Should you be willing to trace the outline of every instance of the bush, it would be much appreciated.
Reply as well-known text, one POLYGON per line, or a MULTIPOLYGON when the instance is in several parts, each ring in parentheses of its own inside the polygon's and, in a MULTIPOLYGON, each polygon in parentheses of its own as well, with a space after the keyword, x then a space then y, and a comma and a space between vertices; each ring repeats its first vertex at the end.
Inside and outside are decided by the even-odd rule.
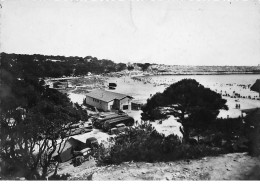
POLYGON ((224 119, 216 120, 213 128, 203 133, 204 134, 198 142, 188 141, 182 142, 177 135, 172 135, 165 137, 165 135, 159 133, 149 124, 143 124, 137 127, 131 127, 123 134, 121 134, 110 140, 112 147, 106 148, 103 146, 99 146, 98 152, 95 156, 100 163, 105 164, 119 164, 123 162, 130 161, 156 162, 160 161, 164 162, 185 159, 195 159, 207 156, 216 156, 220 154, 239 152, 244 152, 248 151, 249 144, 248 140, 245 136, 243 127, 241 124, 241 119, 224 119))
POLYGON ((68 174, 63 174, 61 175, 52 175, 52 176, 47 179, 49 180, 68 180, 68 178, 72 175, 68 174))
POLYGON ((166 137, 162 134, 160 134, 150 125, 145 124, 128 130, 127 130, 125 134, 118 135, 117 137, 111 139, 110 143, 114 145, 109 148, 106 148, 102 145, 99 146, 99 149, 96 149, 94 156, 96 157, 100 164, 119 164, 123 162, 130 161, 156 162, 163 161, 173 161, 181 159, 192 159, 207 156, 214 156, 220 154, 225 153, 225 150, 219 148, 215 148, 208 146, 204 144, 193 145, 185 143, 182 143, 178 136, 172 135, 166 137))

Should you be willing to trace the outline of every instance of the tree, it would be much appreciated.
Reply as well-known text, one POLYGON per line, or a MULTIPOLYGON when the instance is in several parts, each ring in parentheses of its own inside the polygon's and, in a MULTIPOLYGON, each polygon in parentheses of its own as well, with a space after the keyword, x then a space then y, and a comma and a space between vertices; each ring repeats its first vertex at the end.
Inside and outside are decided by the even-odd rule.
POLYGON ((134 67, 132 66, 128 66, 127 68, 129 71, 134 70, 134 67))
POLYGON ((77 75, 85 75, 89 72, 94 73, 100 73, 120 71, 126 69, 126 64, 122 63, 117 64, 110 60, 104 59, 100 60, 95 57, 88 56, 84 58, 78 57, 51 56, 47 56, 35 54, 36 55, 16 54, 11 54, 1 53, 1 62, 0 67, 4 68, 12 73, 17 75, 18 77, 29 76, 34 76, 39 78, 48 77, 52 77, 71 76, 72 74, 77 75))
POLYGON ((84 116, 86 118, 84 111, 78 106, 74 108, 68 97, 54 89, 51 89, 44 85, 44 81, 31 76, 27 78, 26 73, 18 78, 13 74, 1 68, 1 80, 0 99, 1 103, 0 120, 0 133, 1 165, 1 172, 7 174, 24 176, 28 179, 45 179, 53 162, 52 157, 55 152, 61 153, 66 138, 59 136, 63 133, 69 133, 70 129, 68 128, 71 124, 83 119, 84 116))
POLYGON ((142 71, 146 71, 150 65, 150 63, 146 63, 142 64, 143 63, 138 63, 137 65, 142 68, 142 71))
POLYGON ((118 63, 117 65, 116 63, 116 71, 122 71, 126 69, 126 67, 127 69, 126 64, 122 63, 118 63))
POLYGON ((163 93, 159 93, 155 94, 152 98, 148 99, 146 104, 142 109, 142 120, 148 120, 165 119, 171 115, 172 115, 178 119, 176 120, 182 124, 180 130, 183 135, 184 141, 188 141, 190 134, 191 130, 195 130, 195 131, 207 129, 211 121, 215 119, 219 113, 219 109, 227 109, 226 100, 222 99, 221 95, 205 87, 200 84, 195 80, 189 79, 184 79, 180 81, 169 86, 163 93))

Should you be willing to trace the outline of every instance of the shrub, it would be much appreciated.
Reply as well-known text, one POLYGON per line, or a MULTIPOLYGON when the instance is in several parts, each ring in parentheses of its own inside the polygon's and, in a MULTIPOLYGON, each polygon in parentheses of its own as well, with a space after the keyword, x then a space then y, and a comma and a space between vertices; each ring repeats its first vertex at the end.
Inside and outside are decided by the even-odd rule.
POLYGON ((144 124, 138 127, 131 128, 124 133, 110 140, 110 143, 114 145, 109 148, 106 148, 102 145, 99 146, 99 149, 96 149, 94 156, 96 157, 100 164, 119 164, 123 162, 130 161, 159 162, 157 161, 172 161, 182 159, 192 159, 212 155, 217 155, 226 152, 222 149, 217 149, 203 144, 193 145, 186 143, 182 143, 178 136, 172 135, 166 137, 162 134, 158 133, 151 125, 144 124))
POLYGON ((72 175, 68 174, 64 174, 60 175, 53 175, 48 178, 48 180, 68 180, 68 178, 72 175))

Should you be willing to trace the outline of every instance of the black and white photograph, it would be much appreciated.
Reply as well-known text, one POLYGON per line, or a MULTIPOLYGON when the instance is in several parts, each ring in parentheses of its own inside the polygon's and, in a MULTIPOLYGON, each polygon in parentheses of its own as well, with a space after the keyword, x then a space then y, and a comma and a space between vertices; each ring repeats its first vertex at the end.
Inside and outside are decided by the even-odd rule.
POLYGON ((35 181, 43 183, 47 181, 126 181, 148 181, 152 184, 157 181, 172 185, 179 181, 201 181, 260 181, 260 0, 63 0, 0 0, 0 184, 6 181, 35 181))

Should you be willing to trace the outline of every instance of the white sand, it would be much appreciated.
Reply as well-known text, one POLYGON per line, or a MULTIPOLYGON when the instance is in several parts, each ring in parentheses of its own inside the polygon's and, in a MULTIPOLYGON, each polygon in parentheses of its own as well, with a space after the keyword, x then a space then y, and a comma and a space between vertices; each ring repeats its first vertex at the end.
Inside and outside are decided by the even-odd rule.
MULTIPOLYGON (((154 77, 142 78, 145 80, 142 82, 133 80, 129 77, 117 78, 112 78, 107 81, 118 83, 117 84, 117 88, 113 91, 126 94, 133 96, 137 100, 142 101, 146 104, 146 101, 149 97, 157 92, 163 92, 167 86, 162 85, 158 86, 154 86, 154 84, 161 84, 165 83, 170 84, 174 82, 178 81, 183 78, 189 78, 189 76, 180 76, 170 77, 166 76, 164 77, 160 76, 158 77, 154 77), (148 82, 152 82, 144 84, 144 82, 148 82)), ((213 80, 210 74, 206 76, 200 76, 198 81, 206 87, 208 87, 213 90, 219 93, 228 93, 229 95, 233 95, 233 92, 240 94, 242 96, 249 96, 249 95, 253 98, 259 98, 259 94, 250 90, 249 88, 244 89, 240 86, 234 82, 236 77, 232 76, 231 75, 232 79, 225 79, 220 74, 217 78, 215 75, 213 80), (221 83, 216 83, 220 76, 222 78, 220 79, 221 83), (202 79, 206 77, 211 80, 202 79), (229 83, 233 86, 227 85, 229 83)), ((228 112, 221 110, 218 117, 226 118, 229 114, 229 117, 237 117, 241 115, 241 111, 235 108, 235 104, 240 104, 240 109, 245 109, 249 108, 260 107, 260 100, 254 100, 246 98, 236 98, 224 97, 227 101, 227 105, 229 108, 228 112), (238 102, 234 101, 238 99, 238 102)), ((256 81, 257 75, 253 77, 249 75, 251 79, 248 81, 244 80, 243 84, 253 84, 255 79, 256 81)), ((246 80, 248 75, 236 75, 242 77, 244 76, 246 80)), ((196 76, 190 76, 190 78, 196 78, 196 76)), ((242 81, 240 77, 238 81, 242 81)))
MULTIPOLYGON (((113 91, 130 95, 134 97, 134 99, 141 101, 145 103, 149 97, 157 92, 163 92, 167 85, 159 85, 162 84, 171 84, 184 78, 195 78, 199 82, 205 86, 219 93, 225 93, 225 92, 232 96, 234 91, 242 96, 249 96, 258 98, 259 94, 250 90, 249 88, 244 89, 235 82, 237 81, 241 84, 253 84, 258 77, 257 75, 249 75, 224 76, 220 75, 216 76, 208 75, 206 76, 163 76, 142 78, 144 81, 136 81, 128 77, 114 78, 110 78, 107 82, 113 82, 117 83, 117 88, 113 91), (232 86, 225 84, 233 84, 232 86), (153 86, 158 85, 160 86, 153 86)), ((241 109, 245 109, 257 107, 260 107, 260 100, 255 100, 238 98, 222 97, 227 100, 227 105, 230 110, 220 110, 218 117, 221 118, 233 118, 241 116, 241 109), (240 109, 236 109, 235 106, 236 104, 240 104, 240 109)), ((180 124, 173 118, 175 117, 171 117, 160 124, 159 125, 158 121, 152 123, 158 132, 164 133, 166 135, 173 133, 182 136, 179 130, 180 124)), ((141 111, 130 111, 129 115, 135 118, 139 123, 141 116, 141 111)))
POLYGON ((69 93, 69 95, 68 93, 69 97, 73 103, 75 103, 82 104, 83 102, 84 97, 85 99, 85 95, 81 94, 79 94, 69 93))
MULTIPOLYGON (((143 81, 132 80, 129 76, 117 78, 115 77, 109 78, 105 84, 106 85, 111 82, 118 84, 115 90, 109 90, 115 92, 122 93, 133 96, 135 101, 136 100, 146 103, 146 100, 157 92, 163 92, 167 85, 158 85, 161 84, 171 84, 184 78, 193 78, 205 86, 219 93, 227 93, 232 96, 234 91, 242 96, 259 97, 259 94, 250 90, 249 88, 243 88, 237 84, 239 84, 252 85, 259 76, 260 75, 230 75, 232 76, 224 75, 209 75, 197 76, 191 75, 193 76, 165 76, 143 77, 143 81), (231 84, 233 85, 226 85, 231 84)), ((237 117, 241 115, 241 110, 235 108, 235 104, 240 104, 240 109, 245 109, 257 107, 260 107, 260 100, 253 100, 249 99, 224 97, 227 101, 228 111, 220 110, 218 117, 227 118, 227 117, 232 118, 237 117)), ((153 122, 152 124, 158 131, 167 135, 174 133, 181 136, 179 129, 180 124, 173 118, 175 117, 171 117, 160 124, 158 122, 153 122)), ((73 102, 77 102, 81 105, 83 101, 84 95, 80 94, 76 94, 70 93, 69 96, 73 102)), ((127 113, 140 123, 141 119, 141 111, 127 111, 127 113)), ((106 139, 106 135, 104 138, 99 139, 106 139)))
MULTIPOLYGON (((151 122, 152 125, 158 132, 163 134, 167 136, 171 134, 175 134, 181 137, 182 137, 182 135, 180 131, 179 132, 179 128, 181 125, 180 123, 176 121, 176 119, 172 116, 167 119, 163 121, 162 120, 162 124, 159 124, 159 121, 151 122)), ((137 120, 140 125, 141 121, 141 115, 142 111, 140 110, 138 111, 127 111, 128 115, 134 118, 136 122, 137 120)))

